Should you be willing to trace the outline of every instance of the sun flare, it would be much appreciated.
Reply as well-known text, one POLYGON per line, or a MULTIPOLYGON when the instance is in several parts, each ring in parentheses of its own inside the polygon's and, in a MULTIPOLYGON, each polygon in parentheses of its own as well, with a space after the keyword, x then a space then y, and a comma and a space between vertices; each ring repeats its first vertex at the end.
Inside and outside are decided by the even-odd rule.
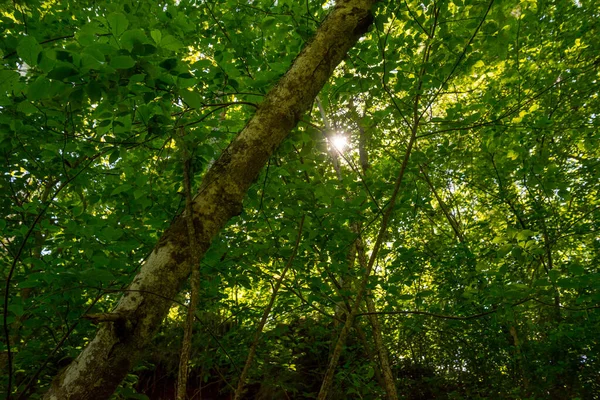
POLYGON ((344 151, 345 149, 348 145, 348 140, 346 136, 340 134, 333 136, 330 138, 330 142, 333 147, 340 152, 344 151))

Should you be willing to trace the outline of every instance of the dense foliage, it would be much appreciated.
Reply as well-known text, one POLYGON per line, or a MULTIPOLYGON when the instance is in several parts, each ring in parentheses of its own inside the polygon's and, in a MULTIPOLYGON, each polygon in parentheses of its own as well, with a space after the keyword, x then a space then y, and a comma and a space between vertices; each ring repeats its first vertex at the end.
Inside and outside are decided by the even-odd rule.
MULTIPOLYGON (((190 391, 208 398, 229 398, 243 367, 254 332, 281 271, 292 261, 264 330, 250 376, 248 398, 312 398, 318 391, 336 335, 364 274, 354 252, 358 236, 370 253, 412 134, 416 137, 396 204, 368 288, 376 308, 399 396, 410 399, 515 398, 594 399, 600 391, 600 164, 600 4, 593 0, 445 0, 418 2, 409 0, 378 3, 374 26, 337 69, 315 105, 272 158, 247 195, 242 214, 231 220, 201 263, 200 303, 193 349, 190 391), (335 147, 331 140, 342 134, 348 145, 335 147)), ((163 1, 20 0, 0 5, 0 171, 0 261, 3 284, 2 391, 33 398, 43 395, 53 376, 82 350, 97 329, 85 315, 111 310, 166 226, 184 209, 182 152, 177 127, 185 128, 185 143, 192 151, 196 188, 206 170, 248 120, 266 92, 288 68, 332 6, 332 2, 279 0, 163 1)), ((188 292, 182 291, 158 336, 115 395, 115 399, 172 398, 188 292)), ((383 396, 382 379, 365 305, 355 324, 336 374, 333 398, 375 398, 383 396)))

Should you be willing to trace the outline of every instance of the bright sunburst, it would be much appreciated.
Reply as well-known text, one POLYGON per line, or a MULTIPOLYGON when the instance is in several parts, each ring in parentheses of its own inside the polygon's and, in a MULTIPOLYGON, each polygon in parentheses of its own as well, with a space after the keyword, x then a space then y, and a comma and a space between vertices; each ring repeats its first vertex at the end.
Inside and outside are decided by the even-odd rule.
POLYGON ((343 152, 344 150, 348 145, 348 141, 347 137, 341 134, 337 134, 339 135, 335 135, 330 138, 330 143, 334 148, 340 152, 343 152))

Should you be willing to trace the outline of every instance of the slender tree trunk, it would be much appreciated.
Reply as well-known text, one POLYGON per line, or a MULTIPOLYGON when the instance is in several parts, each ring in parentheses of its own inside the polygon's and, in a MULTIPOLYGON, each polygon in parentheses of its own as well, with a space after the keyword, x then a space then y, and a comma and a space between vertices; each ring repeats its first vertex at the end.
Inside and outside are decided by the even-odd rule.
MULTIPOLYGON (((368 360, 373 366, 377 366, 377 359, 371 347, 372 343, 369 342, 365 333, 360 323, 356 323, 355 328, 357 336, 363 346, 365 350, 365 354, 368 360)), ((385 383, 382 376, 379 368, 374 368, 374 376, 380 387, 385 388, 385 383)))
MULTIPOLYGON (((389 360, 388 353, 383 341, 383 337, 380 324, 377 316, 374 302, 367 291, 365 296, 365 300, 369 314, 368 316, 371 324, 374 338, 374 342, 383 375, 384 388, 385 388, 388 400, 397 400, 398 398, 395 382, 389 360)), ((358 238, 356 242, 356 250, 358 254, 359 263, 364 270, 367 270, 368 261, 365 252, 364 246, 361 238, 358 238)))
POLYGON ((189 370, 188 365, 192 349, 193 329, 198 301, 198 293, 200 285, 200 273, 199 269, 200 261, 199 247, 196 239, 197 237, 194 224, 192 211, 193 207, 191 171, 191 157, 184 139, 185 132, 183 128, 180 129, 180 144, 183 155, 183 167, 184 183, 186 202, 186 222, 188 233, 191 266, 190 293, 190 301, 188 306, 181 349, 176 394, 177 400, 185 400, 187 397, 187 385, 189 370))
MULTIPOLYGON (((193 216, 200 256, 204 256, 214 237, 233 216, 239 215, 244 195, 270 156, 295 125, 303 113, 307 111, 335 68, 362 34, 366 32, 373 20, 371 9, 376 0, 340 0, 322 24, 311 41, 298 56, 288 71, 265 97, 256 113, 206 174, 193 202, 193 216)), ((190 274, 190 259, 185 215, 182 215, 166 230, 115 309, 100 327, 95 337, 72 363, 54 380, 44 399, 108 399, 126 375, 141 351, 159 327, 180 287, 190 274)))

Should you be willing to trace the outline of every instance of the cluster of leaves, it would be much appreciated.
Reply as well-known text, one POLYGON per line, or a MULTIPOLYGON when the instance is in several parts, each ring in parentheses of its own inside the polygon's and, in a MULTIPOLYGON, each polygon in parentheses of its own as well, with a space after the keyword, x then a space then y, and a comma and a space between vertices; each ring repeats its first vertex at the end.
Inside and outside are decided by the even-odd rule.
MULTIPOLYGON (((302 240, 266 327, 252 372, 250 395, 259 398, 314 397, 344 313, 352 303, 362 271, 351 255, 358 233, 369 250, 374 241, 412 132, 417 138, 369 288, 376 305, 399 394, 407 398, 590 398, 599 391, 600 275, 600 131, 599 126, 600 8, 594 0, 492 1, 455 0, 439 2, 379 2, 375 25, 337 70, 319 98, 331 127, 348 138, 350 147, 339 156, 327 144, 323 118, 316 105, 271 160, 247 196, 243 213, 228 224, 203 260, 200 311, 192 362, 198 391, 227 394, 239 376, 256 325, 272 291, 272 284, 291 257, 300 219, 305 218, 302 240), (336 172, 330 158, 337 157, 341 168, 336 172)), ((46 1, 34 0, 0 10, 5 35, 0 42, 0 206, 0 256, 4 301, 1 366, 11 368, 12 391, 30 396, 41 395, 56 372, 77 355, 96 330, 82 315, 111 309, 167 225, 183 208, 181 155, 173 139, 175 127, 184 127, 193 154, 196 182, 244 124, 265 93, 286 70, 332 6, 321 2, 269 1, 46 1)), ((146 355, 117 397, 165 396, 156 392, 157 376, 175 379, 186 293, 185 289, 146 355)), ((383 392, 370 324, 360 315, 335 378, 337 397, 379 398, 383 392)), ((3 374, 0 383, 6 389, 10 374, 3 374)))

